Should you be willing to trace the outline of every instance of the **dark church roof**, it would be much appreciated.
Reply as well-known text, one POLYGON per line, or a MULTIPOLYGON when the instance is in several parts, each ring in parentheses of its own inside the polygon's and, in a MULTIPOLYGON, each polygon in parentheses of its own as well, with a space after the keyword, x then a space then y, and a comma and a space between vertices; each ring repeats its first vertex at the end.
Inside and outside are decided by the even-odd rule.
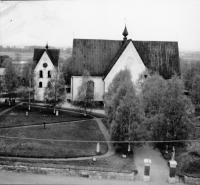
POLYGON ((33 61, 36 61, 38 63, 44 53, 45 52, 46 52, 53 64, 53 65, 57 67, 58 65, 60 50, 56 49, 48 49, 48 46, 46 46, 46 49, 41 49, 35 48, 34 51, 33 61))
POLYGON ((170 78, 174 73, 180 74, 180 66, 179 59, 178 42, 150 41, 135 41, 129 40, 125 41, 107 40, 101 40, 79 39, 74 39, 73 44, 73 51, 72 55, 73 59, 72 68, 72 75, 77 76, 82 76, 84 69, 88 70, 92 76, 106 76, 112 68, 129 43, 132 42, 136 49, 145 66, 149 69, 159 72, 165 79, 170 78))

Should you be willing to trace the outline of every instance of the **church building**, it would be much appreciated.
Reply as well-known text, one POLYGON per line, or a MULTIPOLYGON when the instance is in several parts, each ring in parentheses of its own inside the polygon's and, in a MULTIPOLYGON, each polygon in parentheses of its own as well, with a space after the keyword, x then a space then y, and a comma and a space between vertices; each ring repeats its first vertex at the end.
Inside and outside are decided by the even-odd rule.
POLYGON ((103 95, 107 90, 109 85, 112 81, 115 75, 121 70, 127 68, 131 70, 132 78, 134 84, 138 79, 140 74, 147 70, 158 72, 163 78, 168 79, 175 74, 180 75, 180 68, 179 57, 178 42, 152 41, 135 41, 127 38, 128 34, 126 26, 123 32, 124 40, 107 40, 85 39, 74 39, 73 44, 71 80, 71 90, 68 94, 68 99, 71 99, 72 101, 76 100, 78 89, 82 82, 83 71, 86 70, 90 72, 91 78, 90 82, 94 83, 93 84, 94 90, 94 99, 97 101, 103 101, 103 95))
POLYGON ((45 49, 34 49, 34 52, 33 61, 36 62, 36 66, 34 70, 34 82, 35 94, 34 96, 35 100, 42 101, 44 101, 44 96, 45 88, 46 88, 49 81, 54 75, 56 70, 58 70, 58 64, 60 51, 57 49, 49 49, 47 44, 45 49))

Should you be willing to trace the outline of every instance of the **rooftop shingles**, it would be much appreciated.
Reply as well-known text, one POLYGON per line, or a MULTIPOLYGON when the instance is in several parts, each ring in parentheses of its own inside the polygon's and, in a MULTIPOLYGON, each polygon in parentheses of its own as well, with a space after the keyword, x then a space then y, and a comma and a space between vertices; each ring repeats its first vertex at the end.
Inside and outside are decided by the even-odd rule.
POLYGON ((157 71, 165 78, 170 78, 174 73, 180 74, 180 68, 178 46, 178 42, 173 42, 141 41, 136 41, 128 40, 125 42, 121 41, 107 40, 101 40, 79 39, 74 39, 73 44, 73 54, 72 75, 79 76, 83 74, 84 69, 88 70, 92 76, 106 76, 112 68, 115 63, 123 52, 129 43, 132 42, 141 58, 147 68, 152 70, 157 71))
POLYGON ((121 47, 122 45, 122 41, 102 40, 96 40, 78 39, 74 39, 73 44, 73 55, 72 53, 73 58, 72 69, 72 75, 77 75, 81 76, 83 73, 84 69, 86 69, 91 72, 90 73, 91 75, 98 76, 103 76, 105 71, 110 64, 110 63, 112 59, 121 47))
POLYGON ((60 50, 56 49, 36 49, 38 48, 34 49, 34 52, 33 61, 36 61, 38 63, 42 56, 44 52, 46 52, 53 64, 53 65, 57 67, 58 65, 60 50))
POLYGON ((151 71, 156 71, 166 79, 170 78, 170 77, 176 73, 176 74, 180 75, 180 64, 179 59, 178 42, 148 41, 132 41, 134 45, 142 60, 147 68, 153 70, 151 71))

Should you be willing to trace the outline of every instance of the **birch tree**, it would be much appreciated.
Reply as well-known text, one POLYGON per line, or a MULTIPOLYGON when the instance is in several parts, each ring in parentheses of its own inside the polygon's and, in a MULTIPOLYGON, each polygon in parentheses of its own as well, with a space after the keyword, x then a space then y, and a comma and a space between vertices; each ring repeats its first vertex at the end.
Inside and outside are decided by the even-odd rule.
POLYGON ((59 73, 56 69, 53 73, 53 77, 51 79, 48 83, 46 88, 45 89, 44 97, 47 103, 48 104, 54 108, 54 113, 65 101, 66 94, 65 87, 65 81, 62 73, 59 73))

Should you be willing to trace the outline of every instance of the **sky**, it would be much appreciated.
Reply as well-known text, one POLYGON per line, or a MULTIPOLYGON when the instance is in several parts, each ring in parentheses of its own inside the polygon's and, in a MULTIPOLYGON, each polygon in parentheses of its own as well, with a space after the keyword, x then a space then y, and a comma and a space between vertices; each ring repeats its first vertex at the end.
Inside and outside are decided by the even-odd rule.
POLYGON ((90 39, 123 40, 122 33, 126 24, 129 35, 128 34, 128 39, 143 41, 177 41, 179 46, 179 50, 184 51, 200 51, 200 0, 64 0, 57 1, 0 1, 0 45, 19 46, 36 45, 45 46, 48 41, 48 46, 61 47, 73 47, 73 38, 90 39))

